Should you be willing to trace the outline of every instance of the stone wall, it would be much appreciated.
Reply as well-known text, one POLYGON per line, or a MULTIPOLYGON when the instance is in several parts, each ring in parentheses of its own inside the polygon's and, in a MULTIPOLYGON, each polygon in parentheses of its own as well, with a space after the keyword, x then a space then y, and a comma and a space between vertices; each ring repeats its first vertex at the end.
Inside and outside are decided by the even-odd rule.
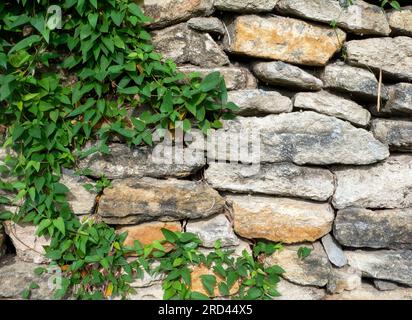
MULTIPOLYGON (((227 248, 248 249, 255 238, 285 243, 285 249, 267 259, 266 264, 278 264, 286 270, 279 287, 283 299, 412 299, 412 114, 412 7, 384 11, 370 1, 356 1, 349 9, 342 9, 336 0, 145 0, 144 11, 155 19, 150 26, 156 48, 167 58, 172 58, 183 72, 199 71, 202 75, 218 69, 225 77, 229 91, 229 99, 239 105, 238 118, 227 121, 217 134, 232 133, 241 125, 259 129, 261 135, 260 156, 261 162, 258 172, 246 164, 196 162, 189 164, 161 165, 152 160, 152 149, 144 147, 131 150, 120 142, 112 142, 110 155, 94 154, 80 163, 78 168, 88 168, 93 172, 89 178, 77 178, 70 171, 65 172, 63 183, 70 187, 72 209, 81 216, 93 215, 129 234, 128 242, 138 239, 145 244, 161 237, 160 228, 198 233, 205 251, 219 238, 227 248), (102 174, 112 180, 112 188, 107 188, 99 198, 85 190, 82 185, 102 174), (313 249, 310 256, 301 261, 296 252, 302 245, 313 249), (334 20, 337 28, 329 26, 334 20)), ((13 298, 35 276, 30 273, 38 263, 46 262, 42 256, 42 247, 48 240, 35 237, 33 227, 8 223, 0 232, 0 258, 6 233, 15 247, 16 255, 7 255, 0 263, 0 298, 13 298)), ((162 298, 161 279, 146 278, 134 284, 139 290, 134 299, 162 298)), ((49 297, 47 286, 41 286, 36 298, 49 297)), ((197 270, 195 279, 203 270, 197 270)))

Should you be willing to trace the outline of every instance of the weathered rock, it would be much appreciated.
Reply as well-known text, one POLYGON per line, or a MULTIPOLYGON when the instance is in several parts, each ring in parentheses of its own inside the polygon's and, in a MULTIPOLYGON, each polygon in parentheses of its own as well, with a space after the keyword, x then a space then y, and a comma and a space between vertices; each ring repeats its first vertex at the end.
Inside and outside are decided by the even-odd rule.
POLYGON ((295 66, 279 61, 273 62, 260 62, 253 65, 253 71, 257 78, 266 83, 274 85, 283 86, 294 88, 312 90, 320 90, 323 86, 323 82, 319 79, 307 72, 295 66))
POLYGON ((205 184, 200 182, 171 179, 165 180, 158 180, 150 178, 135 179, 131 178, 113 182, 113 188, 105 189, 99 203, 99 213, 105 222, 112 224, 132 224, 155 220, 166 221, 173 221, 190 218, 190 219, 203 218, 219 213, 224 207, 225 203, 223 198, 214 190, 205 184))
POLYGON ((0 259, 5 255, 6 251, 6 235, 4 229, 4 228, 0 223, 0 259))
POLYGON ((291 112, 293 108, 292 104, 291 99, 287 97, 282 95, 276 91, 252 90, 240 90, 236 91, 230 91, 228 95, 228 100, 238 105, 239 109, 233 113, 238 115, 247 116, 251 116, 271 114, 277 114, 285 112, 291 112))
POLYGON ((321 240, 322 244, 330 262, 337 267, 341 268, 347 265, 347 259, 340 245, 336 241, 330 234, 326 234, 321 240))
MULTIPOLYGON (((53 278, 57 278, 55 274, 47 272, 40 276, 35 274, 34 270, 40 266, 36 264, 24 262, 15 257, 9 256, 0 262, 0 300, 5 299, 22 299, 22 292, 27 289, 32 282, 38 284, 39 288, 31 290, 31 299, 38 299, 40 300, 53 299, 54 289, 55 288, 52 283, 53 278)), ((47 268, 46 264, 44 267, 47 268)))
POLYGON ((398 289, 402 288, 401 287, 395 283, 389 281, 381 280, 374 280, 373 283, 376 288, 377 289, 381 291, 390 291, 398 289))
POLYGON ((404 209, 371 210, 358 208, 350 208, 338 211, 334 224, 334 234, 337 240, 342 244, 349 247, 391 248, 408 248, 412 247, 412 208, 404 209))
POLYGON ((374 38, 362 40, 353 40, 346 43, 347 58, 349 63, 356 66, 368 67, 375 71, 382 69, 384 76, 400 80, 412 81, 412 38, 401 36, 400 37, 390 38, 374 38))
POLYGON ((352 101, 330 93, 326 91, 321 91, 319 92, 306 92, 298 93, 294 98, 294 107, 296 108, 316 111, 320 113, 332 116, 349 121, 360 126, 367 126, 372 115, 368 111, 358 104, 352 101))
POLYGON ((128 296, 128 300, 134 300, 138 301, 143 300, 163 300, 164 292, 163 288, 161 283, 157 283, 153 285, 148 287, 140 288, 136 289, 136 292, 128 296))
POLYGON ((392 32, 397 35, 401 35, 412 36, 412 6, 406 6, 408 7, 403 7, 399 10, 393 10, 387 13, 387 15, 390 27, 392 28, 392 32))
POLYGON ((220 47, 216 43, 209 34, 196 31, 188 27, 187 24, 183 23, 172 27, 153 32, 153 43, 157 52, 161 53, 164 58, 169 58, 178 64, 183 64, 188 63, 202 67, 217 67, 227 65, 229 64, 229 59, 220 47))
POLYGON ((306 241, 315 241, 331 231, 334 217, 334 213, 332 208, 328 203, 322 204, 301 200, 285 198, 277 198, 262 196, 237 196, 228 196, 227 199, 233 203, 234 224, 235 232, 244 238, 253 239, 257 239, 262 238, 276 242, 295 243, 306 241))
POLYGON ((223 24, 218 18, 212 17, 200 17, 196 18, 193 18, 188 21, 187 24, 190 28, 203 32, 207 32, 209 33, 222 35, 225 33, 225 29, 223 24))
MULTIPOLYGON (((148 272, 144 271, 143 270, 143 274, 141 278, 137 278, 129 285, 133 288, 138 288, 137 291, 141 291, 143 288, 147 288, 161 284, 164 279, 167 275, 165 273, 161 273, 149 274, 148 272)), ((161 264, 157 262, 154 262, 152 266, 154 268, 158 267, 161 264)), ((127 262, 131 262, 137 258, 131 257, 128 258, 128 260, 133 260, 127 262)))
POLYGON ((371 285, 364 282, 361 287, 356 290, 352 291, 346 291, 340 294, 332 295, 325 297, 325 300, 412 300, 412 289, 401 289, 392 291, 388 291, 384 292, 376 289, 371 285))
POLYGON ((213 0, 144 0, 142 8, 145 15, 151 17, 154 21, 150 23, 150 27, 164 27, 179 22, 184 21, 196 16, 208 15, 213 12, 213 0))
POLYGON ((21 260, 27 262, 33 263, 40 264, 48 262, 48 259, 44 256, 45 252, 43 246, 47 246, 50 245, 50 240, 44 236, 40 237, 35 235, 37 227, 33 225, 23 224, 17 224, 10 221, 4 221, 5 231, 10 238, 16 251, 17 257, 21 260))
POLYGON ((364 277, 391 281, 410 286, 412 286, 412 250, 390 250, 364 251, 358 250, 356 251, 347 251, 345 252, 348 258, 349 264, 355 268, 361 270, 364 277))
POLYGON ((362 282, 361 272, 353 267, 347 266, 348 267, 338 269, 332 268, 331 274, 328 282, 327 289, 328 293, 341 293, 345 291, 351 291, 356 289, 361 286, 362 282))
MULTIPOLYGON (((151 244, 155 241, 160 241, 165 240, 164 236, 161 229, 166 229, 174 232, 183 231, 179 222, 150 222, 148 223, 144 223, 139 225, 122 227, 116 230, 119 233, 127 232, 128 234, 125 240, 124 244, 127 246, 134 246, 134 241, 138 241, 144 246, 151 244)), ((166 243, 163 245, 166 250, 173 248, 171 244, 166 243)))
MULTIPOLYGON (((93 177, 97 178, 103 175, 110 179, 119 179, 131 177, 141 177, 145 176, 158 178, 165 177, 185 177, 200 169, 205 163, 204 159, 192 159, 195 161, 184 161, 184 163, 179 163, 175 161, 171 164, 164 163, 157 155, 163 154, 156 150, 167 149, 167 145, 159 144, 154 149, 147 147, 138 147, 132 149, 123 144, 114 143, 109 145, 111 151, 109 154, 95 153, 80 161, 78 165, 79 169, 87 169, 93 177)), ((183 150, 185 160, 189 154, 183 150)))
POLYGON ((265 264, 269 266, 278 265, 283 268, 286 272, 282 274, 282 277, 295 284, 322 287, 326 286, 329 280, 331 270, 331 266, 322 247, 319 243, 315 243, 314 249, 309 256, 303 259, 299 258, 297 253, 300 246, 295 245, 285 247, 284 250, 278 251, 266 259, 265 264))
POLYGON ((275 5, 278 0, 215 0, 214 5, 216 9, 224 11, 231 11, 243 13, 262 12, 269 12, 274 9, 275 5))
POLYGON ((220 240, 223 247, 231 246, 235 246, 239 245, 239 240, 234 233, 232 226, 228 219, 223 215, 219 215, 214 217, 208 218, 201 220, 192 220, 187 223, 186 227, 186 231, 196 234, 202 242, 202 246, 210 248, 213 248, 216 242, 216 241, 220 240))
MULTIPOLYGON (((374 74, 367 70, 346 65, 339 62, 326 66, 322 78, 325 88, 330 88, 338 91, 350 94, 357 98, 372 100, 377 100, 379 93, 379 84, 374 74)), ((388 98, 388 91, 382 84, 381 91, 381 98, 387 100, 388 98)))
POLYGON ((257 88, 257 82, 253 75, 247 68, 239 67, 223 67, 207 69, 208 68, 200 68, 192 66, 184 66, 177 69, 184 74, 189 74, 195 72, 199 73, 203 77, 212 72, 217 71, 221 73, 225 80, 226 84, 228 90, 253 89, 257 88))
POLYGON ((383 119, 375 119, 372 123, 371 130, 376 138, 383 143, 389 145, 390 149, 397 151, 408 152, 412 151, 412 121, 393 120, 383 119))
POLYGON ((372 166, 355 168, 352 167, 338 168, 334 170, 336 178, 337 187, 333 199, 333 204, 336 209, 343 209, 349 207, 380 208, 403 208, 412 207, 412 156, 404 155, 394 155, 382 163, 376 164, 372 166))
POLYGON ((412 114, 412 84, 408 83, 400 83, 389 87, 389 99, 382 111, 392 113, 403 113, 412 114))
POLYGON ((263 17, 254 15, 238 16, 228 26, 228 33, 225 37, 225 45, 228 51, 232 53, 267 59, 278 60, 296 64, 315 66, 322 66, 326 64, 335 52, 339 50, 346 38, 346 34, 339 29, 335 30, 329 27, 319 26, 295 19, 278 16, 263 17))
POLYGON ((323 299, 326 294, 325 289, 307 286, 302 286, 294 284, 286 280, 282 279, 277 286, 277 291, 282 295, 279 297, 277 297, 273 300, 319 300, 323 299))
POLYGON ((338 1, 324 0, 279 0, 275 8, 278 12, 284 15, 288 14, 307 19, 330 24, 334 20, 337 26, 348 31, 358 34, 385 35, 389 35, 391 31, 387 20, 384 11, 379 7, 360 0, 355 0, 348 8, 342 8, 338 1))
MULTIPOLYGON (((231 160, 249 163, 256 161, 273 163, 280 162, 293 162, 300 165, 307 164, 314 164, 323 165, 336 163, 361 165, 373 163, 387 158, 389 154, 388 147, 375 139, 371 133, 363 129, 356 128, 347 122, 331 117, 313 112, 296 112, 277 115, 271 115, 261 118, 248 117, 248 118, 238 117, 234 120, 224 122, 223 128, 211 133, 212 137, 207 146, 209 158, 227 161, 231 160), (225 140, 229 146, 230 139, 237 139, 239 146, 248 146, 254 149, 255 153, 245 152, 239 152, 238 158, 231 157, 230 148, 222 148, 225 140)), ((203 139, 194 139, 189 148, 202 150, 205 148, 203 139)))
POLYGON ((258 169, 252 166, 239 164, 221 163, 210 163, 209 167, 205 172, 205 177, 207 181, 213 188, 224 191, 228 191, 238 193, 258 193, 290 197, 297 197, 320 201, 325 201, 333 195, 334 189, 334 181, 333 174, 328 170, 319 168, 301 167, 291 163, 261 164, 258 169))

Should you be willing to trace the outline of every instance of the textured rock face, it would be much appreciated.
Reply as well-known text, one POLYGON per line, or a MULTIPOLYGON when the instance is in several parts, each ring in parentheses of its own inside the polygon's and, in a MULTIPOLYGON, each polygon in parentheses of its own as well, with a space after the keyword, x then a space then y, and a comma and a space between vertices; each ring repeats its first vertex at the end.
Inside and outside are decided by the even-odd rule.
POLYGON ((178 70, 185 74, 189 74, 195 72, 199 73, 203 77, 212 72, 217 71, 221 73, 225 80, 226 84, 228 90, 253 89, 257 88, 257 81, 248 69, 240 67, 229 67, 209 68, 211 69, 204 68, 200 68, 192 66, 186 66, 184 67, 179 67, 178 70))
POLYGON ((390 248, 410 248, 412 245, 412 209, 398 209, 378 210, 374 211, 360 208, 350 208, 338 211, 334 224, 334 235, 341 244, 350 247, 390 248))
POLYGON ((345 291, 351 291, 356 289, 360 287, 362 283, 361 272, 353 267, 347 267, 339 269, 333 268, 328 282, 327 289, 328 293, 341 293, 345 291))
POLYGON ((341 294, 332 295, 325 298, 325 300, 412 300, 412 289, 404 289, 404 288, 392 291, 383 292, 376 289, 371 285, 364 282, 361 287, 356 290, 352 291, 346 291, 341 294))
POLYGON ((311 20, 327 23, 335 21, 337 26, 354 33, 364 35, 364 34, 389 35, 391 31, 387 20, 385 14, 380 7, 369 4, 363 1, 353 1, 353 4, 347 8, 342 8, 338 1, 322 0, 279 0, 275 8, 279 12, 283 14, 289 14, 311 20))
POLYGON ((6 235, 4 231, 4 228, 1 224, 0 227, 0 259, 5 255, 6 249, 6 245, 5 243, 6 239, 6 235))
POLYGON ((346 34, 339 29, 335 30, 331 28, 311 24, 299 20, 277 16, 263 17, 252 15, 237 17, 233 22, 228 25, 229 34, 225 38, 225 43, 227 48, 230 52, 259 58, 264 58, 298 64, 316 66, 322 66, 326 64, 335 52, 341 48, 342 44, 346 38, 346 34))
POLYGON ((412 250, 397 251, 391 250, 367 251, 363 251, 359 250, 357 251, 346 252, 350 265, 362 271, 363 276, 370 278, 393 281, 399 283, 410 286, 412 286, 412 250))
POLYGON ((368 67, 376 71, 382 70, 385 76, 400 80, 412 81, 412 38, 401 36, 402 37, 390 38, 374 38, 362 40, 355 40, 347 42, 346 45, 347 56, 349 63, 357 66, 368 67))
POLYGON ((293 283, 308 286, 315 286, 322 287, 328 284, 331 267, 325 253, 319 244, 320 243, 315 243, 315 248, 308 257, 302 260, 298 256, 297 251, 298 253, 299 246, 287 246, 284 250, 275 252, 273 255, 267 258, 265 264, 269 266, 274 265, 280 265, 286 272, 281 276, 293 283))
POLYGON ((244 13, 245 12, 269 12, 274 9, 275 5, 278 0, 215 0, 214 5, 216 9, 224 11, 231 11, 244 13))
POLYGON ((239 164, 215 163, 211 163, 205 173, 205 177, 208 183, 214 188, 218 190, 235 192, 236 193, 258 193, 291 197, 300 197, 320 201, 325 201, 332 196, 334 189, 334 185, 333 176, 331 172, 325 169, 302 167, 290 163, 268 164, 261 164, 258 170, 251 166, 239 164))
POLYGON ((74 213, 78 215, 86 215, 92 212, 93 208, 94 208, 96 195, 88 191, 84 188, 84 184, 93 183, 91 180, 83 177, 77 177, 72 173, 67 171, 61 178, 60 183, 64 184, 70 191, 67 196, 68 201, 74 213))
POLYGON ((286 112, 291 112, 293 107, 292 104, 291 99, 275 91, 253 90, 239 90, 229 92, 228 96, 228 100, 233 102, 239 106, 239 110, 235 111, 236 114, 244 116, 252 116, 270 114, 276 114, 286 112))
MULTIPOLYGON (((225 122, 223 129, 217 130, 214 136, 219 143, 234 136, 239 136, 240 144, 246 145, 250 142, 244 132, 260 132, 260 153, 252 156, 263 162, 293 162, 300 165, 307 164, 315 164, 322 165, 338 163, 359 165, 373 163, 385 159, 389 156, 388 148, 373 137, 371 133, 365 130, 356 128, 344 121, 331 117, 308 111, 309 112, 296 112, 277 115, 271 115, 261 118, 245 118, 239 117, 232 121, 225 122)), ((230 160, 230 151, 223 148, 215 148, 212 143, 207 154, 214 159, 225 160, 230 160)), ((241 152, 239 160, 246 163, 251 162, 251 155, 241 152)), ((190 148, 203 149, 204 145, 195 139, 190 148)))
POLYGON ((213 13, 213 0, 143 0, 143 6, 142 8, 145 14, 155 20, 149 25, 152 27, 162 27, 166 26, 189 19, 194 16, 207 15, 213 13))
POLYGON ((224 201, 215 190, 200 182, 178 180, 174 179, 164 180, 158 180, 150 178, 134 179, 130 178, 113 182, 113 187, 105 190, 100 200, 99 209, 99 213, 103 218, 104 221, 110 224, 130 224, 156 220, 165 221, 171 221, 189 218, 193 219, 207 217, 220 212, 224 206, 224 201))
POLYGON ((137 289, 136 292, 128 297, 129 300, 163 300, 164 292, 163 288, 161 283, 157 283, 152 286, 142 289, 137 289))
POLYGON ((284 198, 278 198, 259 196, 228 196, 228 200, 233 203, 234 221, 235 232, 244 238, 254 239, 262 238, 276 242, 295 243, 306 241, 315 241, 331 231, 334 217, 334 212, 329 204, 320 204, 307 201, 284 198))
POLYGON ((190 162, 185 161, 184 164, 165 164, 159 161, 154 155, 153 148, 142 147, 131 149, 126 145, 114 143, 109 146, 111 150, 110 154, 95 153, 80 161, 78 165, 80 169, 87 169, 91 171, 91 175, 97 178, 104 175, 109 179, 118 179, 132 177, 141 177, 146 176, 159 178, 168 176, 177 177, 184 177, 189 175, 201 168, 204 164, 204 158, 190 162))
POLYGON ((398 284, 389 281, 381 280, 373 280, 373 284, 376 288, 377 289, 381 291, 390 291, 395 290, 401 288, 398 284))
POLYGON ((153 43, 157 52, 161 53, 164 58, 169 58, 173 60, 178 64, 188 63, 202 67, 217 67, 229 64, 229 59, 220 47, 216 43, 209 34, 195 31, 190 28, 184 23, 157 31, 153 32, 153 43))
POLYGON ((403 113, 412 114, 412 84, 408 83, 400 83, 389 87, 389 99, 384 108, 383 112, 396 113, 403 113))
POLYGON ((390 26, 392 28, 392 32, 395 34, 400 35, 412 36, 412 6, 407 6, 409 7, 402 7, 401 10, 394 10, 388 13, 387 15, 390 26))
POLYGON ((412 121, 388 120, 381 119, 377 119, 372 122, 371 130, 376 138, 389 146, 391 150, 400 151, 412 151, 412 121))
POLYGON ((257 78, 266 83, 274 85, 284 86, 288 87, 312 90, 320 90, 323 86, 322 81, 305 71, 297 67, 280 61, 274 62, 263 62, 254 64, 253 71, 257 78))
POLYGON ((20 261, 16 258, 8 257, 0 262, 0 299, 21 299, 21 295, 24 290, 28 288, 31 283, 34 282, 39 285, 39 288, 32 290, 31 299, 35 299, 44 300, 53 298, 53 288, 48 286, 49 279, 53 277, 52 273, 48 274, 47 272, 40 276, 36 275, 34 271, 40 265, 20 261))
MULTIPOLYGON (((342 63, 337 63, 326 66, 322 79, 326 88, 330 88, 341 92, 348 93, 358 98, 373 100, 377 99, 379 92, 379 84, 374 74, 371 72, 364 69, 349 66, 342 63)), ((386 88, 382 85, 381 94, 381 98, 388 100, 388 93, 386 88)))
POLYGON ((50 240, 44 237, 39 237, 35 235, 36 231, 36 227, 32 225, 22 224, 18 224, 8 221, 4 222, 5 230, 7 234, 10 238, 16 251, 17 257, 21 260, 27 262, 39 264, 48 262, 48 259, 44 256, 45 252, 43 246, 50 245, 50 240))
POLYGON ((223 247, 235 246, 239 245, 239 240, 236 236, 233 231, 232 225, 227 218, 223 215, 220 215, 213 217, 202 220, 193 220, 188 222, 186 226, 186 231, 196 234, 202 242, 202 246, 209 248, 213 248, 216 242, 216 241, 220 240, 223 247))
POLYGON ((321 240, 322 244, 330 262, 334 265, 340 268, 346 265, 347 263, 347 259, 341 247, 333 237, 329 234, 326 234, 321 240))
POLYGON ((275 300, 320 300, 324 298, 327 292, 323 289, 307 286, 300 286, 292 283, 286 280, 282 279, 277 285, 277 289, 281 296, 274 299, 275 300))
POLYGON ((225 33, 225 29, 223 23, 217 18, 213 17, 207 18, 203 17, 199 17, 197 18, 193 18, 188 21, 187 24, 190 28, 203 32, 208 32, 213 34, 217 34, 221 35, 225 33))
POLYGON ((318 92, 306 92, 298 93, 294 98, 294 107, 300 109, 317 111, 317 112, 349 121, 360 126, 365 126, 370 122, 371 115, 368 111, 358 104, 350 100, 338 96, 325 91, 318 92))
POLYGON ((406 208, 412 206, 412 156, 404 155, 394 155, 384 162, 369 167, 353 168, 341 168, 334 171, 337 183, 336 191, 333 198, 333 204, 335 208, 341 209, 353 206, 355 207, 374 208, 406 208))

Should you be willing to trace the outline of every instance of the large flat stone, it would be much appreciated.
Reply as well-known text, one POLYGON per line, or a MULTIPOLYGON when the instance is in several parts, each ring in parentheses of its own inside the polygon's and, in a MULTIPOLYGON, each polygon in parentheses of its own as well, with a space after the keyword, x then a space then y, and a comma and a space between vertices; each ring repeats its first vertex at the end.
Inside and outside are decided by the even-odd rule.
POLYGON ((320 201, 325 201, 333 195, 334 189, 334 179, 332 173, 326 169, 305 167, 298 166, 291 163, 265 164, 261 164, 259 168, 255 168, 251 166, 239 164, 219 163, 211 163, 205 173, 205 177, 208 183, 214 188, 218 190, 227 191, 238 193, 257 193, 282 196, 291 197, 297 197, 320 201))
POLYGON ((346 38, 346 34, 339 29, 335 30, 326 26, 319 26, 295 19, 278 16, 263 17, 254 15, 248 15, 235 18, 228 26, 228 33, 224 40, 227 50, 232 53, 259 58, 263 58, 282 61, 297 64, 316 66, 324 66, 334 54, 341 49, 342 45, 346 38))
POLYGON ((390 250, 366 251, 356 250, 358 251, 347 251, 345 252, 348 258, 350 265, 357 269, 361 270, 364 277, 375 279, 387 280, 403 284, 408 286, 412 286, 412 250, 398 250, 400 251, 390 250))
POLYGON ((402 209, 372 210, 357 208, 349 208, 338 211, 334 224, 334 234, 337 240, 342 244, 348 247, 388 248, 408 248, 412 247, 412 208, 402 209))
POLYGON ((395 151, 410 152, 412 151, 412 121, 393 120, 387 119, 375 119, 372 123, 371 130, 376 138, 383 143, 387 144, 390 148, 390 149, 395 151))
POLYGON ((351 5, 346 8, 342 8, 338 1, 330 0, 279 0, 275 8, 278 12, 284 15, 287 14, 311 20, 330 24, 334 20, 337 26, 350 32, 362 35, 389 35, 391 31, 387 20, 384 11, 378 6, 370 4, 364 1, 356 0, 351 5))
POLYGON ((330 295, 325 297, 325 300, 375 300, 379 301, 384 300, 412 300, 412 289, 406 288, 390 291, 380 291, 376 289, 371 285, 364 282, 361 287, 353 291, 346 291, 339 294, 330 295))
POLYGON ((300 200, 285 198, 278 198, 263 196, 247 196, 235 195, 226 198, 233 203, 234 222, 235 232, 244 238, 253 239, 257 239, 262 238, 276 242, 295 243, 306 241, 315 241, 331 231, 334 217, 334 213, 332 207, 326 203, 323 204, 300 200))
POLYGON ((406 6, 408 7, 403 7, 399 10, 392 10, 387 13, 388 20, 393 33, 397 35, 399 35, 412 36, 412 6, 406 6))
POLYGON ((136 179, 131 178, 127 179, 113 181, 113 188, 106 188, 100 200, 98 212, 105 222, 111 224, 132 224, 150 221, 174 221, 184 219, 194 219, 207 217, 220 212, 223 210, 225 203, 224 199, 214 190, 205 184, 200 182, 171 179, 165 180, 160 180, 149 178, 136 179))
POLYGON ((217 10, 226 11, 232 11, 242 13, 269 12, 274 9, 275 5, 278 0, 215 0, 214 5, 217 10))
POLYGON ((390 38, 373 38, 362 40, 356 40, 348 41, 346 44, 347 59, 350 64, 370 68, 376 72, 382 69, 385 78, 392 78, 398 80, 412 81, 412 38, 401 36, 400 37, 390 38))
POLYGON ((225 29, 223 24, 218 18, 214 17, 196 17, 198 18, 193 18, 188 21, 187 24, 189 27, 195 30, 202 32, 207 32, 213 34, 223 35, 225 33, 225 29))
POLYGON ((307 110, 313 110, 320 113, 336 117, 340 119, 349 121, 356 125, 365 126, 369 123, 371 116, 368 110, 367 110, 360 105, 352 101, 330 93, 326 91, 322 91, 318 92, 306 92, 298 93, 294 98, 294 107, 297 108, 307 110))
POLYGON ((412 207, 412 156, 406 155, 396 155, 389 157, 385 162, 366 167, 352 167, 338 168, 334 170, 337 185, 333 200, 334 208, 341 209, 353 206, 355 207, 374 208, 403 208, 412 207))

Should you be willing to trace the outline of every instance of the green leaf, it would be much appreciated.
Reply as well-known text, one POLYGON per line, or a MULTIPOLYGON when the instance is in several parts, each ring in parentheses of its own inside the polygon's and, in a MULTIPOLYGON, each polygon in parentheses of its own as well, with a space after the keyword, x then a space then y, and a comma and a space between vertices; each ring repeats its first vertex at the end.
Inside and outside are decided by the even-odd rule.
POLYGON ((211 299, 207 296, 201 293, 197 292, 191 292, 190 297, 193 300, 209 300, 211 299))
POLYGON ((37 231, 38 236, 43 230, 49 227, 52 223, 53 222, 49 219, 43 219, 38 226, 37 231))
POLYGON ((220 74, 220 72, 216 71, 217 72, 213 72, 206 76, 201 83, 199 89, 203 92, 208 92, 218 87, 222 80, 222 78, 220 74))
POLYGON ((70 190, 64 185, 60 183, 55 183, 54 186, 54 192, 57 194, 65 194, 70 192, 70 190))
POLYGON ((247 293, 246 299, 251 300, 256 300, 261 297, 263 293, 262 290, 256 287, 253 287, 249 289, 247 293))
POLYGON ((40 42, 41 38, 39 35, 32 35, 30 36, 25 38, 18 42, 9 52, 9 57, 11 54, 11 53, 24 49, 38 42, 40 42))
POLYGON ((311 249, 307 247, 300 247, 298 250, 297 254, 300 259, 302 260, 308 257, 311 253, 313 249, 311 249))
POLYGON ((175 243, 178 239, 178 236, 173 232, 167 229, 163 228, 162 227, 161 231, 163 234, 166 240, 171 243, 175 243))
POLYGON ((122 24, 124 17, 124 13, 121 12, 116 10, 112 10, 110 14, 111 17, 113 22, 118 26, 120 26, 122 24))
POLYGON ((54 220, 53 221, 53 225, 64 235, 66 234, 65 223, 63 218, 61 217, 58 218, 54 220))
POLYGON ((88 15, 88 20, 93 29, 95 29, 96 25, 97 25, 98 17, 99 17, 98 13, 93 13, 88 15))
POLYGON ((200 277, 203 285, 207 292, 212 296, 214 295, 214 291, 216 284, 216 277, 213 275, 201 275, 200 277))
POLYGON ((31 291, 29 289, 25 289, 21 294, 21 296, 22 298, 28 300, 26 299, 30 299, 31 291))

